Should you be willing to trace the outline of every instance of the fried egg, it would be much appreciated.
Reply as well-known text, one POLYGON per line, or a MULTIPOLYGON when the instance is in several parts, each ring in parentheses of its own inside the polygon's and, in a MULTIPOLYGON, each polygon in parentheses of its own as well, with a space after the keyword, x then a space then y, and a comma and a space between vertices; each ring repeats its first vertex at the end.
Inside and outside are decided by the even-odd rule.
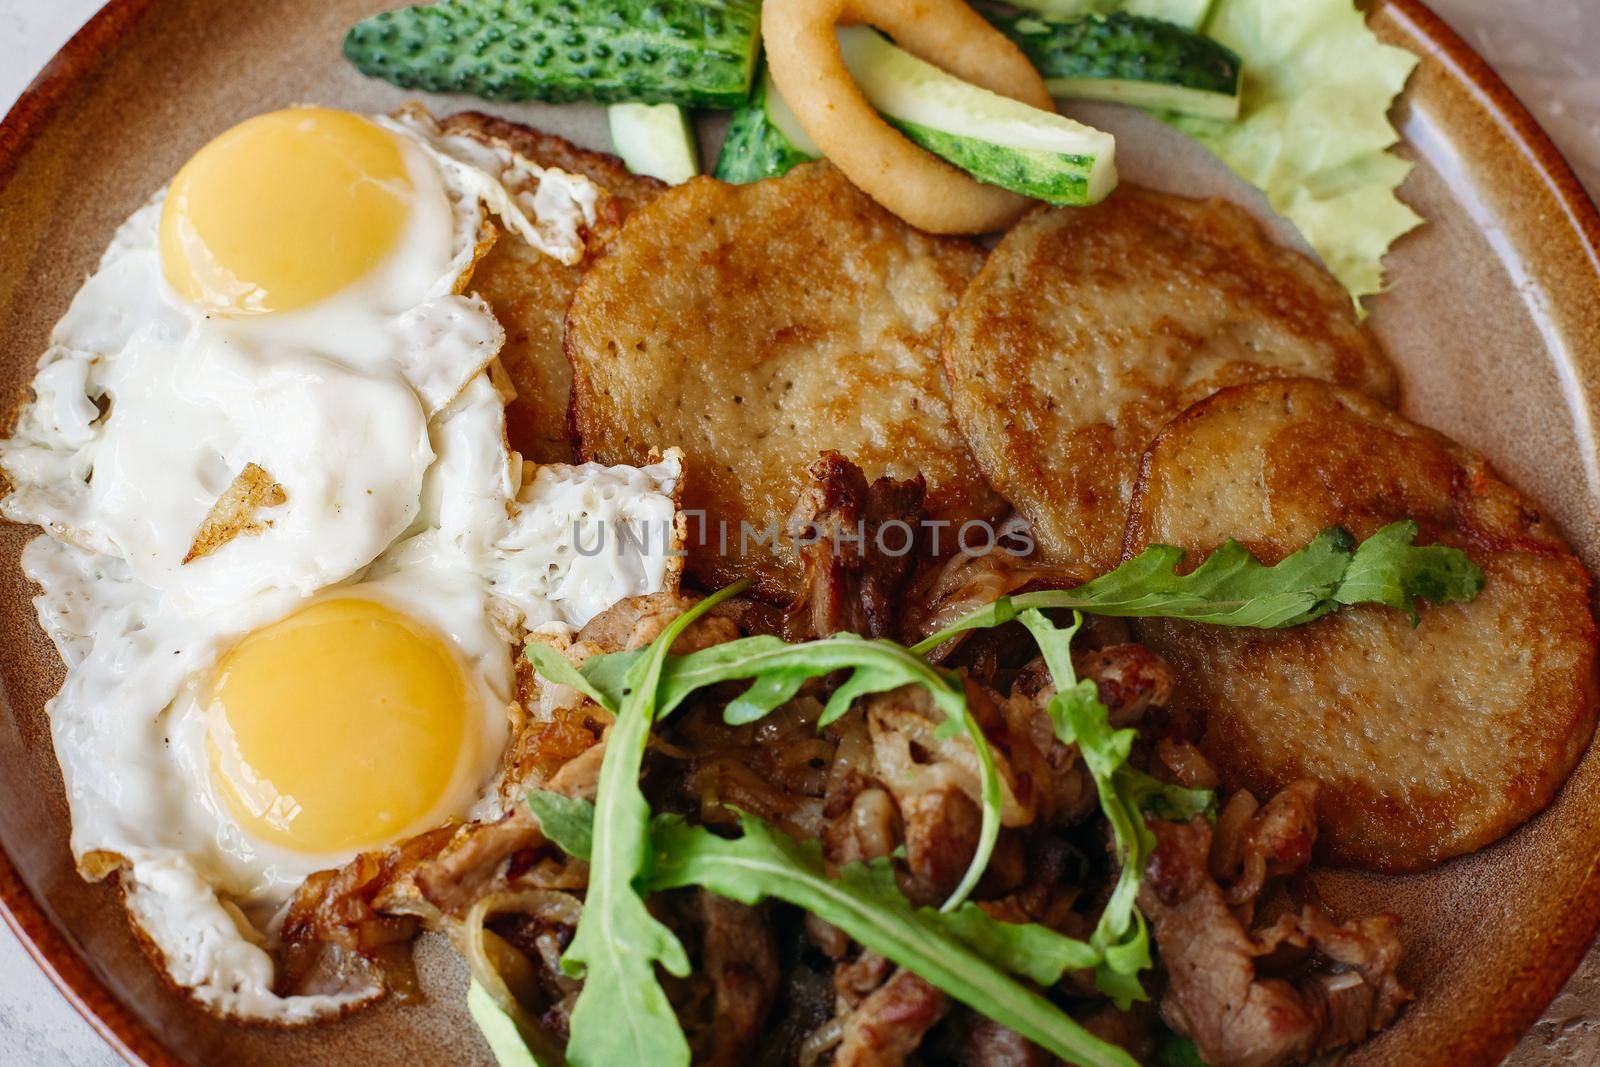
POLYGON ((47 531, 24 549, 23 570, 40 588, 37 614, 68 668, 48 713, 72 812, 72 848, 86 877, 119 873, 128 911, 175 981, 216 1012, 237 1017, 297 1023, 336 1013, 377 994, 376 988, 286 998, 273 991, 274 917, 308 875, 450 820, 497 815, 496 780, 515 694, 513 657, 529 629, 574 628, 621 598, 662 589, 673 576, 679 456, 644 467, 527 467, 504 443, 506 390, 494 359, 505 335, 483 301, 467 292, 472 266, 498 224, 567 263, 578 259, 597 193, 583 178, 537 167, 493 143, 442 136, 423 111, 371 118, 321 108, 296 108, 252 118, 204 147, 161 193, 126 222, 56 328, 0 465, 12 487, 0 512, 47 531), (636 536, 597 541, 595 531, 622 523, 636 536))

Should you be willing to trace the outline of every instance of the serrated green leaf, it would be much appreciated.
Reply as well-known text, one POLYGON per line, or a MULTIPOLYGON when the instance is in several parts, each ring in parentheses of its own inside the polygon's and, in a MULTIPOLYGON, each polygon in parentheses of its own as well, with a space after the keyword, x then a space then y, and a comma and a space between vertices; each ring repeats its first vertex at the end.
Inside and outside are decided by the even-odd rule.
POLYGON ((1482 570, 1461 552, 1441 545, 1414 546, 1419 527, 1413 521, 1388 525, 1363 543, 1354 555, 1333 599, 1342 605, 1377 603, 1407 612, 1415 625, 1420 621, 1415 601, 1420 598, 1439 604, 1472 601, 1481 591, 1486 580, 1482 570))
POLYGON ((621 702, 621 693, 607 691, 596 686, 558 651, 550 646, 538 643, 529 643, 523 651, 538 673, 550 681, 576 689, 614 715, 621 702))
POLYGON ((527 793, 526 802, 539 823, 541 830, 548 839, 569 855, 589 860, 593 847, 594 804, 584 799, 542 790, 535 790, 527 793))
MULTIPOLYGON (((981 727, 968 712, 964 689, 958 681, 893 641, 842 635, 793 645, 769 634, 738 639, 682 656, 667 656, 662 664, 656 702, 657 718, 667 716, 696 690, 723 682, 753 678, 752 685, 725 708, 725 719, 734 724, 756 721, 793 696, 806 681, 842 670, 849 674, 827 703, 818 725, 824 726, 841 716, 856 698, 913 684, 925 688, 946 720, 940 727, 945 736, 962 732, 974 747, 979 765, 982 799, 979 844, 969 868, 945 907, 954 909, 964 901, 981 878, 998 839, 1002 789, 993 754, 981 727)), ((639 652, 590 657, 579 671, 591 689, 613 700, 629 689, 631 675, 623 672, 639 663, 639 652)))
POLYGON ((1100 962, 1100 953, 1091 945, 1040 925, 1002 922, 993 918, 976 904, 969 902, 953 912, 917 909, 922 920, 938 927, 997 966, 1046 987, 1056 984, 1066 971, 1092 968, 1100 962))
MULTIPOLYGON (((690 1051, 680 1025, 655 975, 655 965, 680 978, 691 972, 686 952, 672 931, 648 912, 638 886, 648 878, 651 858, 650 810, 639 784, 640 767, 656 715, 656 698, 663 664, 674 641, 689 625, 720 602, 743 590, 742 583, 705 599, 675 618, 643 655, 629 663, 622 687, 625 694, 615 707, 597 786, 588 890, 576 933, 560 963, 564 971, 585 981, 571 1015, 567 1057, 574 1067, 606 1067, 621 1063, 656 1063, 670 1067, 689 1064, 690 1051)), ((596 699, 611 699, 591 684, 586 690, 596 699)), ((547 656, 542 666, 561 672, 547 656)))
MULTIPOLYGON (((1043 985, 1055 985, 1067 971, 1092 967, 1102 959, 1092 945, 1035 923, 1005 923, 970 902, 949 913, 923 907, 916 909, 918 920, 940 928, 994 965, 1043 985)), ((546 825, 546 811, 552 812, 544 833, 567 855, 589 860, 595 809, 589 801, 538 790, 528 793, 528 804, 546 825)), ((850 876, 856 885, 872 885, 871 899, 892 902, 897 909, 906 903, 888 861, 876 861, 850 876)), ((673 879, 672 864, 657 864, 658 880, 651 888, 666 888, 661 878, 673 879)), ((655 840, 658 851, 673 849, 676 830, 670 830, 666 840, 655 840)), ((670 816, 655 816, 658 829, 669 826, 670 816)))
POLYGON ((1022 611, 1017 618, 1037 642, 1057 690, 1048 707, 1058 740, 1076 745, 1096 785, 1101 810, 1111 825, 1122 869, 1089 942, 1105 959, 1097 970, 1097 987, 1125 1010, 1133 1000, 1148 999, 1136 977, 1138 972, 1151 966, 1147 928, 1136 906, 1138 887, 1155 840, 1145 824, 1134 789, 1135 782, 1123 774, 1136 733, 1133 729, 1115 730, 1093 680, 1078 679, 1071 660, 1071 643, 1083 620, 1076 612, 1072 625, 1059 629, 1036 608, 1022 611))
POLYGON ((1064 609, 1114 617, 1179 619, 1222 626, 1269 629, 1300 625, 1357 602, 1395 603, 1392 580, 1404 579, 1411 595, 1439 603, 1472 598, 1482 586, 1472 576, 1481 575, 1461 551, 1444 546, 1412 547, 1418 529, 1414 523, 1400 522, 1384 527, 1367 540, 1373 544, 1359 569, 1351 568, 1362 552, 1348 531, 1333 526, 1275 565, 1264 565, 1235 540, 1224 543, 1190 574, 1178 573, 1186 553, 1172 546, 1153 545, 1112 571, 1072 590, 1035 592, 1002 598, 914 645, 911 651, 924 655, 958 633, 1000 625, 1028 609, 1064 609))
POLYGON ((1214 792, 1206 789, 1192 789, 1159 780, 1131 766, 1123 765, 1116 773, 1128 795, 1140 810, 1167 821, 1186 821, 1198 815, 1214 813, 1216 801, 1214 792))
MULTIPOLYGON (((807 909, 850 933, 863 927, 875 932, 860 942, 874 948, 873 939, 892 926, 905 927, 910 943, 924 942, 924 951, 939 951, 938 937, 951 939, 994 967, 1047 987, 1058 983, 1067 971, 1095 967, 1103 957, 1092 945, 1036 924, 1009 923, 994 918, 971 902, 952 912, 914 907, 902 896, 888 861, 847 865, 836 880, 828 878, 818 841, 798 842, 747 814, 742 819, 745 837, 730 842, 673 816, 657 816, 651 833, 656 854, 649 889, 664 890, 692 884, 751 905, 771 896, 807 909), (849 908, 840 908, 834 886, 844 888, 852 900, 849 908)), ((558 845, 578 858, 587 859, 591 836, 583 823, 593 821, 595 807, 587 802, 548 793, 532 793, 527 800, 537 813, 554 803, 565 831, 558 845)), ((944 990, 987 1013, 982 990, 944 990)), ((904 954, 894 961, 920 974, 921 957, 904 954)))
POLYGON ((899 892, 886 865, 848 865, 835 880, 828 878, 817 841, 801 843, 750 817, 743 819, 743 836, 729 840, 675 818, 665 817, 657 821, 653 886, 664 889, 694 885, 751 905, 771 897, 792 903, 833 924, 863 946, 908 969, 941 990, 1070 1062, 1088 1067, 1133 1067, 1135 1062, 1124 1050, 1094 1037, 1048 1000, 1006 976, 1009 965, 1023 966, 1045 977, 1083 957, 1077 943, 1039 927, 1020 934, 998 930, 1004 926, 970 905, 953 914, 913 908, 899 892), (1055 954, 1046 965, 1036 953, 1055 954))

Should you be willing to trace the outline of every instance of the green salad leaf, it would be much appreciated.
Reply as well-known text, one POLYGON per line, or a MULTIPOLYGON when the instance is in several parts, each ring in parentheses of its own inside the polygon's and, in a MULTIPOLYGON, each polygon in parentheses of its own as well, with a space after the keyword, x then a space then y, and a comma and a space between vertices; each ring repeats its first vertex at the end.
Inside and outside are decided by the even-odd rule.
MULTIPOLYGON (((742 836, 730 840, 675 816, 657 816, 652 825, 654 856, 648 886, 653 892, 695 886, 751 906, 770 898, 793 904, 838 927, 854 940, 1074 1064, 1130 1067, 1134 1062, 1124 1051, 1091 1035, 1047 999, 1009 977, 1014 973, 1046 987, 1058 983, 1067 970, 1094 966, 1100 955, 1092 946, 1039 925, 1003 923, 970 902, 951 912, 915 907, 901 894, 888 861, 847 865, 830 878, 817 840, 801 842, 749 815, 741 815, 742 836)), ((537 814, 553 806, 576 814, 586 803, 535 791, 527 800, 537 814)), ((552 840, 565 849, 581 849, 590 838, 580 830, 552 840)), ((560 820, 567 832, 582 818, 560 820)))
POLYGON ((1129 800, 1140 810, 1167 821, 1187 821, 1198 815, 1213 813, 1215 806, 1215 794, 1212 790, 1188 788, 1159 780, 1134 767, 1125 764, 1117 768, 1115 776, 1120 790, 1124 790, 1129 800))
POLYGON ((495 1001, 492 995, 474 979, 470 982, 467 998, 469 1014, 483 1035, 499 1067, 558 1067, 557 1061, 552 1060, 544 1062, 536 1055, 515 1021, 495 1001))
MULTIPOLYGON (((747 816, 743 821, 743 836, 730 840, 675 819, 666 820, 656 834, 657 855, 652 884, 659 888, 695 885, 751 905, 772 896, 798 906, 838 927, 857 942, 904 967, 956 999, 970 1005, 1070 1063, 1093 1067, 1131 1067, 1135 1062, 1126 1052, 1090 1034, 1046 998, 1009 978, 1003 969, 974 946, 995 949, 987 940, 952 937, 948 913, 940 921, 926 918, 940 913, 914 910, 899 893, 887 866, 847 865, 836 880, 827 877, 818 841, 801 843, 747 816)), ((983 914, 974 906, 963 922, 982 925, 972 913, 983 914)))
POLYGON ((1243 179, 1265 192, 1273 209, 1291 221, 1356 301, 1383 288, 1382 258, 1394 241, 1423 221, 1395 195, 1412 166, 1388 150, 1400 139, 1387 114, 1419 60, 1404 49, 1380 43, 1366 24, 1365 13, 1350 0, 1218 0, 1204 28, 1208 35, 1243 58, 1245 74, 1240 117, 1236 122, 1163 114, 1163 119, 1199 140, 1243 179))
POLYGON ((1174 618, 1237 627, 1272 628, 1300 625, 1352 604, 1380 603, 1416 615, 1417 598, 1439 603, 1471 600, 1483 588, 1483 574, 1459 549, 1415 545, 1416 523, 1386 526, 1359 546, 1346 531, 1333 527, 1275 566, 1264 565, 1234 541, 1219 548, 1191 573, 1179 574, 1183 551, 1158 544, 1106 575, 1071 590, 1030 593, 1004 598, 911 648, 847 634, 793 645, 771 636, 747 637, 685 655, 670 655, 672 643, 695 618, 745 587, 742 582, 698 603, 644 650, 589 657, 579 668, 542 644, 526 650, 541 675, 578 689, 613 714, 595 804, 540 792, 528 800, 546 835, 571 854, 590 858, 591 873, 583 918, 561 966, 586 980, 572 1016, 568 1058, 577 1067, 626 1062, 687 1064, 688 1044, 654 973, 657 964, 675 976, 688 973, 683 945, 644 906, 650 891, 694 885, 749 903, 774 896, 805 908, 952 995, 1074 1063, 1126 1065, 1126 1054, 1086 1033, 1052 1003, 1008 975, 1051 986, 1068 969, 1095 968, 1097 987, 1122 1007, 1146 997, 1137 975, 1151 965, 1148 928, 1136 905, 1138 884, 1155 841, 1144 818, 1185 819, 1213 811, 1212 793, 1164 783, 1127 764, 1136 731, 1113 728, 1095 683, 1074 674, 1070 646, 1085 611, 1109 616, 1174 618), (940 911, 914 907, 900 894, 888 862, 848 866, 829 879, 817 842, 800 843, 748 817, 741 838, 731 840, 665 815, 653 821, 638 780, 651 726, 702 687, 746 679, 751 683, 724 711, 729 723, 755 722, 795 696, 807 681, 838 672, 845 675, 820 716, 824 725, 845 713, 856 698, 909 685, 923 686, 945 717, 945 736, 963 731, 974 746, 983 772, 983 832, 977 854, 959 889, 940 911), (998 832, 1002 792, 993 753, 968 708, 960 677, 929 664, 922 655, 956 633, 1019 621, 1036 640, 1057 687, 1048 709, 1057 738, 1077 747, 1089 769, 1122 866, 1114 890, 1088 943, 1039 927, 999 923, 965 899, 987 866, 998 832), (1042 613, 1055 608, 1074 611, 1073 624, 1059 628, 1042 613))
MULTIPOLYGON (((679 1022, 656 977, 656 963, 678 978, 691 972, 688 956, 673 932, 648 912, 637 885, 648 876, 651 857, 649 807, 639 784, 640 769, 656 712, 655 704, 663 663, 675 639, 702 614, 745 588, 741 582, 703 600, 674 619, 644 655, 631 661, 620 700, 613 702, 585 685, 578 686, 614 715, 597 786, 589 887, 574 939, 561 959, 562 970, 585 981, 572 1013, 567 1057, 574 1067, 606 1067, 620 1063, 689 1064, 690 1051, 679 1022)), ((561 657, 543 646, 530 646, 537 668, 553 680, 571 684, 583 680, 561 657)))
POLYGON ((988 628, 1010 621, 1029 608, 1078 610, 1099 615, 1138 618, 1173 618, 1225 626, 1270 629, 1301 625, 1345 606, 1371 602, 1403 607, 1414 612, 1413 600, 1418 597, 1440 603, 1471 600, 1482 589, 1483 573, 1462 552, 1446 546, 1414 546, 1419 527, 1413 522, 1400 522, 1382 528, 1358 547, 1350 533, 1337 526, 1324 531, 1303 548, 1273 566, 1264 565, 1236 541, 1227 541, 1190 574, 1178 573, 1186 553, 1172 546, 1154 545, 1112 571, 1072 590, 1036 592, 1001 598, 913 646, 912 651, 924 655, 960 632, 988 628))
POLYGON ((1416 522, 1393 523, 1374 534, 1358 549, 1332 598, 1342 605, 1376 603, 1407 612, 1414 624, 1420 621, 1415 602, 1419 597, 1437 604, 1471 601, 1484 586, 1484 573, 1461 552, 1441 545, 1418 547, 1412 545, 1419 531, 1416 522))
MULTIPOLYGON (((1092 945, 1038 924, 1009 923, 995 919, 976 904, 968 902, 955 911, 946 912, 928 908, 917 908, 918 918, 924 923, 937 927, 996 966, 1046 987, 1056 984, 1067 970, 1079 970, 1097 966, 1101 960, 1100 953, 1092 945)), ((879 882, 880 896, 886 899, 898 892, 892 869, 886 860, 867 865, 867 875, 879 882)))
POLYGON ((546 837, 569 855, 589 860, 593 849, 594 804, 582 798, 546 791, 535 791, 528 795, 527 802, 546 837))
MULTIPOLYGON (((757 721, 794 696, 807 681, 839 671, 850 672, 826 704, 818 725, 825 726, 844 714, 858 697, 911 685, 923 686, 946 719, 944 730, 963 732, 973 745, 978 759, 983 803, 979 845, 966 874, 945 906, 953 909, 966 899, 986 869, 998 836, 1002 789, 992 751, 979 725, 968 712, 964 689, 958 680, 894 642, 843 634, 794 645, 770 635, 742 638, 682 656, 667 657, 661 672, 660 690, 655 705, 658 718, 671 714, 692 692, 720 682, 753 679, 749 688, 726 707, 724 719, 733 725, 757 721)), ((642 651, 592 657, 576 670, 550 649, 541 648, 534 665, 544 674, 546 660, 561 660, 547 676, 557 682, 576 674, 583 681, 580 687, 603 703, 616 701, 627 688, 642 651)))
POLYGON ((1017 619, 1032 634, 1041 651, 1057 691, 1048 706, 1056 737, 1065 744, 1076 745, 1095 783, 1102 812, 1110 823, 1121 862, 1119 877, 1089 942, 1104 957, 1097 973, 1097 986, 1125 1011, 1133 999, 1147 999, 1135 976, 1150 965, 1148 932, 1135 900, 1145 864, 1154 843, 1128 779, 1119 779, 1138 733, 1131 728, 1112 729, 1108 708, 1100 701, 1095 681, 1077 678, 1071 659, 1070 643, 1083 622, 1078 613, 1069 627, 1059 629, 1037 609, 1027 609, 1017 619))
MULTIPOLYGON (((952 912, 917 907, 918 921, 935 926, 1001 968, 1045 986, 1059 982, 1066 971, 1094 967, 1101 957, 1091 945, 1036 924, 1011 923, 998 920, 970 901, 952 912)), ((537 789, 527 795, 526 802, 542 824, 552 827, 545 834, 567 854, 586 860, 591 856, 594 806, 587 801, 537 789)), ((870 898, 897 901, 896 907, 910 908, 899 891, 892 868, 886 859, 848 866, 845 882, 871 886, 870 898)), ((677 817, 657 816, 658 852, 671 848, 658 838, 661 827, 671 827, 671 835, 679 834, 677 817)), ((661 881, 670 866, 655 866, 651 888, 667 888, 661 881)), ((740 819, 746 824, 759 821, 743 813, 740 819)), ((796 843, 803 852, 812 846, 796 843)))

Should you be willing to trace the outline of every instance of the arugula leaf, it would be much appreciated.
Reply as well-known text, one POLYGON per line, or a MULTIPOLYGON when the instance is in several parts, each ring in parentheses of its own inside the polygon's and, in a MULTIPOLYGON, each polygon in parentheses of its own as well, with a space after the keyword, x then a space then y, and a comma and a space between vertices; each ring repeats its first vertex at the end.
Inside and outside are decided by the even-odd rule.
POLYGON ((1444 546, 1415 546, 1416 523, 1399 522, 1380 529, 1357 548, 1353 536, 1338 526, 1324 531, 1301 549, 1273 566, 1264 565, 1235 540, 1223 544, 1189 575, 1176 573, 1186 554, 1173 546, 1154 545, 1109 573, 1071 590, 1037 592, 1002 598, 916 644, 911 651, 925 655, 957 633, 1008 623, 1026 609, 1072 609, 1105 616, 1145 618, 1174 618, 1225 626, 1270 629, 1301 625, 1348 605, 1372 602, 1413 609, 1417 596, 1438 603, 1472 600, 1482 588, 1483 574, 1461 551, 1444 546))
POLYGON ((540 829, 548 839, 569 855, 588 860, 593 850, 594 805, 585 799, 542 790, 528 792, 526 802, 540 825, 540 829))
POLYGON ((1138 809, 1167 821, 1186 821, 1198 815, 1215 813, 1215 792, 1205 789, 1192 789, 1159 780, 1128 764, 1117 768, 1116 775, 1119 786, 1138 809))
POLYGON ((501 1008, 486 989, 474 979, 470 982, 466 1003, 471 1017, 482 1033, 499 1067, 555 1067, 559 1061, 551 1059, 542 1062, 514 1019, 501 1008))
POLYGON ((1158 1048, 1155 1062, 1160 1067, 1207 1067, 1205 1060, 1201 1058, 1193 1041, 1173 1034, 1158 1048))
MULTIPOLYGON (((993 754, 979 724, 968 712, 964 689, 957 679, 892 641, 867 639, 851 634, 840 635, 793 645, 771 635, 743 638, 682 656, 668 656, 662 666, 656 709, 657 717, 668 715, 696 690, 725 681, 753 678, 751 686, 725 708, 725 720, 734 725, 758 720, 795 695, 806 681, 839 671, 849 671, 849 676, 832 694, 818 723, 823 727, 842 716, 858 697, 915 684, 927 690, 946 719, 945 732, 965 732, 979 759, 982 819, 977 850, 963 879, 944 906, 948 910, 959 906, 973 890, 988 864, 998 837, 1002 790, 993 754)), ((615 701, 627 687, 640 652, 593 656, 578 670, 588 690, 615 701)), ((543 655, 534 662, 543 674, 543 655)))
MULTIPOLYGON (((904 967, 955 998, 1021 1034, 1065 1060, 1086 1067, 1134 1067, 1135 1062, 1124 1050, 1094 1037, 1043 996, 1008 977, 994 955, 1017 964, 1016 941, 996 931, 1002 926, 971 905, 954 915, 913 908, 898 891, 888 865, 848 865, 836 880, 827 877, 818 841, 799 842, 746 815, 741 838, 726 839, 674 817, 658 818, 655 831, 656 858, 651 883, 657 889, 697 886, 751 905, 773 896, 798 906, 838 927, 859 943, 904 967)), ((1021 935, 1040 944, 1047 940, 1047 931, 1021 935)), ((1033 973, 1049 975, 1052 968, 1038 968, 1033 973)))
MULTIPOLYGON (((1092 968, 1100 962, 1100 953, 1091 945, 1038 924, 1011 923, 995 919, 976 904, 969 902, 953 912, 943 912, 928 908, 917 908, 918 919, 939 928, 996 966, 1046 987, 1056 984, 1066 971, 1092 968)), ((883 879, 883 893, 898 892, 892 870, 886 861, 879 861, 868 867, 874 876, 883 879)))
MULTIPOLYGON (((536 671, 550 681, 576 689, 615 716, 624 696, 624 687, 619 684, 612 687, 597 687, 559 652, 550 646, 538 643, 530 643, 524 646, 524 654, 532 663, 536 671)), ((640 653, 628 653, 627 665, 631 666, 640 653)))
POLYGON ((672 932, 649 915, 640 892, 694 883, 742 901, 776 895, 815 912, 870 947, 1069 1060, 1127 1065, 1125 1054, 1094 1039, 1042 998, 1004 977, 1009 970, 1041 982, 1058 980, 1062 969, 1095 966, 1097 985, 1122 1007, 1145 996, 1136 975, 1150 965, 1148 929, 1135 904, 1139 879, 1154 842, 1143 813, 1178 819, 1211 810, 1211 794, 1161 783, 1126 764, 1135 731, 1113 729, 1094 683, 1074 676, 1069 648, 1082 616, 1068 629, 1055 628, 1041 610, 1068 609, 1122 617, 1166 617, 1240 627, 1272 628, 1298 625, 1355 603, 1378 603, 1414 612, 1417 597, 1440 603, 1469 600, 1481 590, 1484 575, 1458 549, 1415 546, 1416 524, 1397 522, 1357 546, 1347 531, 1333 527, 1275 566, 1266 567, 1235 541, 1220 547, 1189 575, 1179 575, 1183 551, 1156 545, 1118 569, 1075 589, 1005 597, 908 650, 892 642, 845 634, 793 646, 771 636, 741 639, 685 656, 668 654, 675 639, 697 616, 745 587, 732 585, 681 616, 647 649, 592 658, 576 669, 551 648, 531 644, 526 653, 547 679, 576 687, 614 715, 592 818, 585 802, 539 795, 528 800, 547 835, 571 853, 591 857, 591 879, 584 915, 562 968, 587 977, 573 1014, 568 1056, 576 1067, 623 1062, 688 1063, 688 1045, 653 972, 657 962, 672 974, 687 974, 688 958, 672 932), (913 684, 924 686, 946 718, 944 733, 966 731, 983 770, 983 831, 973 864, 942 912, 912 908, 899 894, 888 865, 846 867, 836 883, 826 878, 817 842, 802 845, 747 818, 744 837, 732 842, 670 818, 653 829, 638 777, 651 726, 702 686, 746 678, 752 683, 724 712, 731 723, 756 721, 795 695, 808 680, 837 671, 850 672, 824 709, 822 724, 836 720, 857 697, 913 684), (1057 737, 1080 748, 1124 862, 1110 900, 1088 944, 1039 928, 1007 928, 964 901, 986 868, 998 834, 1001 787, 992 752, 968 710, 960 679, 927 663, 921 656, 958 632, 1001 624, 1021 620, 1038 642, 1058 687, 1049 709, 1057 737))
POLYGON ((1135 906, 1139 882, 1154 841, 1143 820, 1130 777, 1119 778, 1137 735, 1134 729, 1114 730, 1093 680, 1077 678, 1071 659, 1070 643, 1083 622, 1076 612, 1071 627, 1057 628, 1037 609, 1027 609, 1017 617, 1038 644, 1057 688, 1048 708, 1058 740, 1077 746, 1097 788, 1101 809, 1112 828, 1122 866, 1115 886, 1090 941, 1105 959, 1097 971, 1097 985, 1125 1010, 1133 999, 1147 999, 1135 976, 1150 964, 1147 929, 1135 906))
POLYGON ((1483 589, 1485 574, 1460 551, 1440 545, 1417 547, 1412 544, 1418 534, 1417 523, 1407 521, 1386 526, 1363 543, 1355 553, 1333 598, 1340 604, 1378 603, 1407 612, 1415 625, 1419 620, 1415 601, 1420 597, 1436 604, 1471 601, 1483 589))
MULTIPOLYGON (((629 668, 619 701, 586 684, 578 686, 614 715, 599 776, 592 833, 591 871, 584 909, 573 940, 560 961, 563 971, 586 980, 571 1014, 568 1059, 576 1067, 607 1067, 620 1063, 689 1064, 690 1051, 680 1025, 653 971, 657 962, 669 973, 682 978, 690 974, 690 960, 673 932, 648 912, 637 885, 648 877, 651 857, 650 810, 639 784, 640 769, 656 710, 656 696, 663 664, 674 641, 694 621, 716 605, 743 590, 741 582, 705 599, 678 616, 629 668)), ((570 684, 583 678, 581 672, 559 669, 549 656, 536 656, 535 662, 550 678, 570 684)))
MULTIPOLYGON (((942 930, 1000 968, 1047 986, 1057 983, 1067 970, 1094 967, 1101 957, 1092 946, 1040 925, 1011 923, 995 919, 970 901, 951 913, 927 908, 915 908, 918 919, 942 930)), ((568 855, 587 860, 590 854, 594 806, 587 801, 545 791, 530 792, 525 800, 544 825, 546 812, 554 813, 544 833, 568 855)), ((871 897, 898 901, 906 908, 911 907, 900 894, 893 870, 886 859, 860 866, 864 873, 853 873, 850 880, 872 886, 871 897)), ((659 815, 654 822, 658 829, 681 819, 659 815)), ((667 888, 660 883, 661 864, 658 860, 653 888, 667 888)), ((658 851, 671 847, 657 839, 658 851)), ((754 821, 753 817, 741 814, 743 820, 754 821)))

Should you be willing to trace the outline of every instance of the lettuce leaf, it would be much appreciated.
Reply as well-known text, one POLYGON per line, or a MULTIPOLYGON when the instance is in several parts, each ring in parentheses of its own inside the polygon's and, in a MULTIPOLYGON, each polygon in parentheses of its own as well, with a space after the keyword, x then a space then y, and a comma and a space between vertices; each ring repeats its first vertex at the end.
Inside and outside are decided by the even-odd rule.
POLYGON ((1242 178, 1264 191, 1274 210, 1291 221, 1356 301, 1384 289, 1381 259, 1395 240, 1421 223, 1421 218, 1394 195, 1412 166, 1387 151, 1400 139, 1387 114, 1419 60, 1411 52, 1379 43, 1351 0, 1218 0, 1205 28, 1208 35, 1239 54, 1245 65, 1241 118, 1234 122, 1162 114, 1161 118, 1202 142, 1242 178))

